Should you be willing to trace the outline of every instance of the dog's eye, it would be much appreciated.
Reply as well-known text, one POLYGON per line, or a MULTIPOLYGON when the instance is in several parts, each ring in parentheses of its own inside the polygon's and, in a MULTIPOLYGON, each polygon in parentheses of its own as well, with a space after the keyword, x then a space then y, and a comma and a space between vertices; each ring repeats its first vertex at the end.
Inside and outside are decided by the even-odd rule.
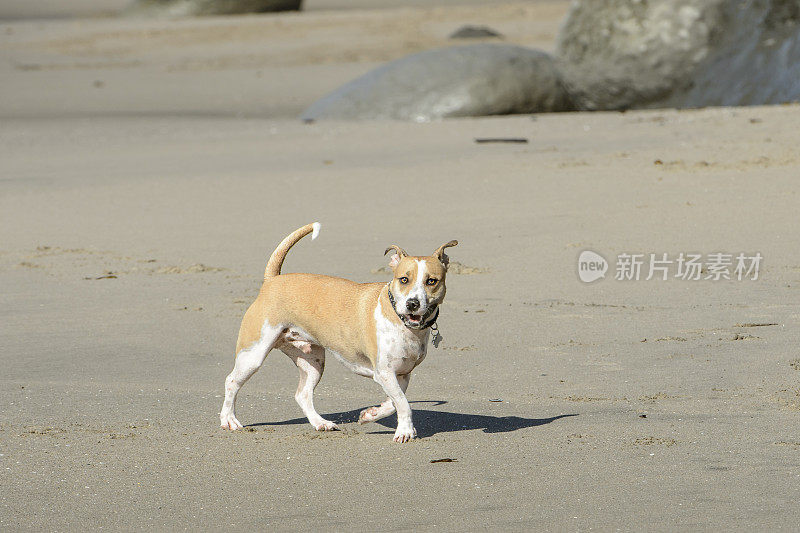
POLYGON ((427 285, 431 286, 435 285, 438 281, 436 278, 428 278, 427 283, 427 285))
POLYGON ((403 284, 407 284, 409 281, 408 277, 404 277, 406 276, 399 278, 400 283, 403 284))

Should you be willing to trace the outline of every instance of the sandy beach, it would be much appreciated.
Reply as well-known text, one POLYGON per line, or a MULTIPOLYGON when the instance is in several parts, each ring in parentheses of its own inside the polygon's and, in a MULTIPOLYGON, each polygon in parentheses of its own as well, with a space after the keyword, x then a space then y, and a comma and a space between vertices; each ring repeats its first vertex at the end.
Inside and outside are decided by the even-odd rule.
POLYGON ((0 529, 16 530, 401 530, 692 531, 796 529, 800 519, 800 232, 796 229, 800 199, 800 105, 512 116, 431 122, 300 122, 296 116, 324 93, 386 61, 450 43, 448 35, 463 24, 485 24, 504 34, 504 42, 550 50, 568 1, 378 4, 311 1, 306 12, 172 21, 132 20, 106 16, 122 3, 85 1, 77 18, 9 3, 0 23, 0 436, 0 529), (358 412, 385 399, 380 387, 330 360, 314 398, 319 412, 342 425, 342 432, 316 433, 293 400, 298 370, 277 350, 242 390, 237 409, 245 431, 222 431, 218 416, 241 317, 257 293, 268 255, 287 233, 316 219, 323 224, 319 239, 302 241, 290 253, 283 271, 324 273, 361 281, 388 281, 383 250, 395 242, 413 254, 427 254, 449 239, 459 240, 438 325, 445 340, 414 373, 408 393, 419 438, 406 445, 391 442, 397 417, 359 427, 358 412), (758 279, 683 280, 671 264, 668 279, 615 280, 618 255, 761 254, 758 279), (604 279, 585 284, 578 276, 578 256, 589 249, 610 262, 604 279), (475 143, 477 138, 526 138, 526 143, 475 143))

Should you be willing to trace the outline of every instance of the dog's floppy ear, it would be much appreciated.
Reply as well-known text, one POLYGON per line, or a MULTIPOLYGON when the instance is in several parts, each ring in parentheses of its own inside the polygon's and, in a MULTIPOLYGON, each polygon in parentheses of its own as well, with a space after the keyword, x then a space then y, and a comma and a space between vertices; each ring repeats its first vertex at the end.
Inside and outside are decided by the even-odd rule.
POLYGON ((449 262, 449 258, 444 252, 445 248, 452 247, 459 245, 457 240, 451 240, 438 248, 438 249, 431 255, 437 259, 447 268, 449 262))
POLYGON ((391 245, 385 250, 384 255, 392 251, 396 252, 390 257, 389 267, 393 269, 397 266, 400 260, 404 257, 408 255, 406 251, 396 245, 391 245))

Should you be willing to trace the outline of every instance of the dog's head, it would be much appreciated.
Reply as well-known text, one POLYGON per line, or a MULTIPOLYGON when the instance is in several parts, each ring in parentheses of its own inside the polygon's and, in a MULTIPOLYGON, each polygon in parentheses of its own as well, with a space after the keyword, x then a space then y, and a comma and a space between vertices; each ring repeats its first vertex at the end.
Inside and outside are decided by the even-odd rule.
POLYGON ((455 246, 459 243, 454 240, 440 246, 431 256, 410 256, 400 247, 393 245, 386 249, 385 254, 393 251, 389 264, 394 276, 389 287, 390 298, 395 311, 406 326, 413 329, 419 329, 429 326, 435 319, 435 314, 446 293, 445 278, 450 258, 443 252, 446 248, 455 246))

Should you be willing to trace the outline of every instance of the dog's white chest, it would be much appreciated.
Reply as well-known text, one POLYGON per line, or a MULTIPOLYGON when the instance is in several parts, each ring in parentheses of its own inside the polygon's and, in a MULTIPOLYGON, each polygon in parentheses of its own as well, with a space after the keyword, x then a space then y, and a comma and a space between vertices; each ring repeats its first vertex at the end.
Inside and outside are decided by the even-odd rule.
POLYGON ((374 313, 377 337, 378 358, 377 365, 401 375, 411 372, 426 357, 429 329, 419 331, 410 329, 386 319, 383 314, 379 301, 374 313))

